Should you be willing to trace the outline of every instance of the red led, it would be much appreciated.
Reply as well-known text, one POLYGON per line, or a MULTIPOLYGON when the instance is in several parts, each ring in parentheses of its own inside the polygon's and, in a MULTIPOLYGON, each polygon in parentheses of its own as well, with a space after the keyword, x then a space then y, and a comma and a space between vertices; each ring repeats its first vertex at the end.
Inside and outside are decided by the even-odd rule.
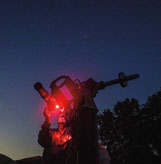
POLYGON ((59 105, 54 106, 57 108, 55 109, 59 109, 59 105))
POLYGON ((78 85, 78 89, 81 89, 81 87, 82 86, 78 85))

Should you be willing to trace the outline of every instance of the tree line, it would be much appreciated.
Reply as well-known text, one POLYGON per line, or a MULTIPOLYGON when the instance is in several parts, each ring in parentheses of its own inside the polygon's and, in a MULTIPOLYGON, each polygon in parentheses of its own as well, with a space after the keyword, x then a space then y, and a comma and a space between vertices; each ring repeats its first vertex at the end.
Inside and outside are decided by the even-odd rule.
POLYGON ((139 106, 138 100, 134 99, 135 98, 129 99, 128 98, 123 101, 118 101, 112 110, 106 108, 103 113, 98 115, 98 122, 99 140, 107 149, 110 155, 111 159, 111 164, 140 164, 138 163, 147 164, 161 164, 161 90, 151 96, 149 96, 145 104, 139 106))

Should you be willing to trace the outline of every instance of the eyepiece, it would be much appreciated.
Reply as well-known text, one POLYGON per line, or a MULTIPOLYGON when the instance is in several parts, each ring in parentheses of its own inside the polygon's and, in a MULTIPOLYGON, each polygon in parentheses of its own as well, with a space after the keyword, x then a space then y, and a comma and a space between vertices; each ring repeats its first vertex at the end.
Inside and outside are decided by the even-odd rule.
POLYGON ((38 82, 34 84, 34 88, 38 91, 43 88, 42 84, 39 82, 38 82))

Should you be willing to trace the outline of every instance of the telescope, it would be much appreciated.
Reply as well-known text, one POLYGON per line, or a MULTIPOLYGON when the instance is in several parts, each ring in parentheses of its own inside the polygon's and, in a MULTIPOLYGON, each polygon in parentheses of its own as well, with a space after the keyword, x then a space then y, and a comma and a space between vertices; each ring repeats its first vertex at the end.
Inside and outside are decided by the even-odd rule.
POLYGON ((75 101, 76 100, 75 98, 83 91, 84 93, 84 87, 90 87, 92 86, 97 88, 97 90, 101 90, 108 86, 119 84, 123 87, 127 87, 127 82, 131 80, 135 80, 135 79, 139 78, 139 74, 134 74, 126 76, 123 72, 120 72, 118 75, 118 79, 116 79, 104 82, 105 81, 96 82, 91 78, 86 81, 80 82, 81 81, 77 79, 73 81, 69 76, 61 76, 59 77, 55 80, 51 82, 50 86, 51 90, 51 94, 50 94, 45 90, 40 82, 35 83, 34 88, 38 91, 41 96, 47 103, 51 100, 55 101, 54 102, 54 104, 61 104, 61 106, 65 106, 63 107, 70 105, 70 103, 75 101), (89 82, 90 80, 90 84, 89 82))

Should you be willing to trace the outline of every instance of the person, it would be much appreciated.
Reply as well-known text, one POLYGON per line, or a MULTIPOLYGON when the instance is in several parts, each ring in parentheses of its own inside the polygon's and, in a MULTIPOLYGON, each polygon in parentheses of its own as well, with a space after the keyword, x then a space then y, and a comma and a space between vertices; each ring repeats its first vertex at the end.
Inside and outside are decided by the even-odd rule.
POLYGON ((58 128, 54 129, 50 128, 51 124, 50 123, 50 113, 48 109, 46 108, 44 111, 45 121, 43 124, 38 136, 38 142, 44 149, 43 153, 42 162, 44 164, 63 164, 67 163, 67 160, 70 153, 69 153, 70 151, 72 138, 71 133, 71 129, 72 128, 64 126, 66 125, 66 121, 65 117, 63 113, 59 115, 58 120, 58 128))

